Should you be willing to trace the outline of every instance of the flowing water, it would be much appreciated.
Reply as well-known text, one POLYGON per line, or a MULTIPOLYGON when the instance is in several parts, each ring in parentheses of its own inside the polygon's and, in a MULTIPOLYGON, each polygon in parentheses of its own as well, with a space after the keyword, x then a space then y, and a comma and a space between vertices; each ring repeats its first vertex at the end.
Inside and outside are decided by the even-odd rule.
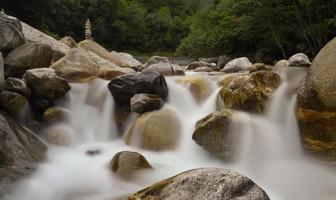
MULTIPOLYGON (((152 152, 125 145, 116 132, 116 125, 113 118, 114 108, 114 102, 106 86, 108 82, 99 79, 88 84, 73 84, 66 106, 70 109, 71 116, 68 124, 57 125, 68 131, 67 139, 71 141, 71 145, 67 147, 50 147, 47 161, 39 166, 38 171, 31 177, 17 185, 13 192, 5 200, 111 200, 124 197, 157 181, 191 169, 203 167, 219 167, 233 169, 248 176, 265 190, 272 200, 329 200, 336 198, 336 176, 334 168, 329 168, 305 156, 302 150, 294 110, 296 102, 295 86, 303 73, 293 77, 288 76, 284 72, 283 82, 274 95, 265 114, 257 116, 238 111, 233 118, 237 123, 231 129, 232 133, 237 136, 237 157, 233 163, 226 163, 217 158, 212 156, 196 144, 191 138, 197 121, 215 110, 215 103, 218 90, 215 81, 204 75, 196 74, 188 74, 192 76, 201 76, 206 80, 207 86, 212 94, 204 103, 198 104, 193 97, 188 88, 176 83, 173 77, 167 79, 169 90, 169 102, 165 105, 176 111, 182 124, 182 135, 176 150, 164 152, 152 152), (113 176, 108 168, 109 162, 115 153, 126 150, 139 152, 144 155, 156 170, 143 173, 135 181, 125 182, 113 176), (85 153, 89 150, 102 152, 94 156, 89 156, 85 153)), ((132 123, 136 117, 135 113, 129 120, 128 125, 132 123)))

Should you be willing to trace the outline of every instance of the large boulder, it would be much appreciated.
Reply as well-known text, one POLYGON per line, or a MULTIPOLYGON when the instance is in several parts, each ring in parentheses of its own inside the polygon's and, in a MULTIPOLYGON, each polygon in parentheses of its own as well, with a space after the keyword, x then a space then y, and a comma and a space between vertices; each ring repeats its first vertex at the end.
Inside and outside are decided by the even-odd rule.
POLYGON ((128 62, 127 62, 124 60, 118 55, 116 57, 116 55, 109 52, 104 48, 97 43, 92 40, 84 40, 77 45, 78 47, 79 48, 84 49, 97 55, 102 58, 111 62, 120 67, 130 67, 128 68, 134 67, 128 62))
POLYGON ((191 93, 194 97, 196 101, 196 102, 201 103, 205 100, 210 96, 212 91, 210 85, 209 81, 204 77, 202 76, 182 76, 184 77, 179 77, 175 80, 177 84, 178 83, 183 85, 189 89, 191 93))
POLYGON ((75 48, 76 46, 77 45, 75 40, 70 36, 66 36, 61 39, 59 41, 65 44, 71 48, 75 48))
POLYGON ((113 173, 117 176, 123 179, 129 179, 133 178, 136 173, 140 171, 145 170, 152 169, 152 167, 149 163, 144 156, 136 152, 124 151, 123 151, 114 155, 110 163, 110 167, 113 173))
POLYGON ((297 106, 297 116, 301 133, 304 146, 307 151, 324 157, 332 160, 336 160, 336 84, 335 80, 336 74, 336 38, 331 41, 319 52, 310 68, 303 84, 299 90, 297 106))
POLYGON ((178 143, 179 138, 181 130, 181 123, 175 111, 169 108, 162 108, 161 110, 150 112, 145 113, 139 116, 134 122, 124 137, 124 140, 126 144, 139 147, 145 149, 157 151, 174 149, 178 143))
POLYGON ((0 11, 0 51, 6 52, 14 49, 18 47, 24 43, 25 41, 24 35, 22 31, 22 28, 20 22, 17 18, 10 16, 7 15, 0 11))
POLYGON ((263 189, 254 183, 251 179, 236 172, 229 170, 217 168, 203 168, 199 169, 196 169, 184 172, 180 174, 159 182, 134 194, 134 195, 127 199, 132 200, 203 200, 207 199, 212 200, 268 200, 270 199, 263 189))
POLYGON ((259 113, 263 112, 267 102, 270 98, 280 83, 280 76, 277 72, 269 71, 262 70, 260 71, 254 72, 248 75, 244 75, 234 79, 230 83, 227 87, 222 87, 218 95, 217 102, 217 110, 228 109, 226 108, 241 110, 250 112, 259 113))
POLYGON ((59 76, 65 79, 70 82, 80 83, 85 82, 87 82, 94 79, 98 77, 100 71, 99 67, 89 52, 83 49, 78 48, 74 49, 73 49, 65 56, 52 65, 51 68, 53 68, 57 74, 59 76))
POLYGON ((289 58, 289 67, 310 67, 311 63, 312 64, 309 59, 308 56, 303 53, 300 53, 296 54, 289 58))
POLYGON ((0 53, 0 91, 4 89, 5 76, 4 71, 4 62, 1 52, 0 53))
POLYGON ((53 60, 54 62, 58 60, 64 56, 69 52, 71 48, 65 44, 60 42, 44 33, 34 28, 23 22, 21 22, 22 27, 24 35, 27 41, 34 42, 38 42, 47 45, 51 47, 53 52, 53 60))
POLYGON ((0 112, 0 138, 1 136, 0 145, 0 184, 9 183, 15 181, 31 174, 36 168, 36 164, 44 159, 44 155, 46 150, 45 144, 41 142, 35 134, 23 126, 12 118, 0 112))
POLYGON ((0 105, 2 108, 4 110, 14 115, 20 113, 24 108, 26 106, 27 100, 25 97, 15 92, 7 91, 8 90, 3 90, 0 94, 0 105))
POLYGON ((232 124, 232 118, 233 112, 230 110, 224 110, 220 112, 216 111, 216 112, 210 114, 197 122, 195 130, 193 134, 192 139, 199 145, 211 153, 220 157, 227 161, 231 161, 233 159, 234 155, 233 141, 233 137, 230 133, 230 127, 232 124))
POLYGON ((143 70, 152 65, 157 64, 164 63, 168 63, 169 65, 169 59, 166 57, 154 56, 152 57, 144 64, 140 67, 140 70, 143 70))
POLYGON ((156 63, 158 64, 154 64, 149 66, 142 71, 143 72, 159 72, 161 75, 168 76, 174 75, 174 69, 170 63, 156 63))
POLYGON ((38 68, 46 68, 51 65, 52 57, 53 52, 51 48, 47 45, 41 43, 33 42, 28 42, 10 52, 5 58, 5 73, 7 77, 22 77, 26 70, 38 68))
POLYGON ((39 68, 37 69, 27 70, 23 77, 27 84, 30 89, 31 89, 32 95, 35 99, 45 99, 52 100, 60 98, 64 96, 71 88, 67 81, 63 78, 59 77, 52 68, 39 68))
POLYGON ((134 68, 136 68, 142 64, 131 55, 131 54, 119 52, 112 51, 111 54, 114 56, 119 57, 119 59, 124 60, 122 61, 131 67, 134 68))
POLYGON ((220 70, 227 73, 244 72, 248 72, 252 66, 252 64, 247 57, 240 57, 242 58, 237 58, 233 60, 226 64, 222 70, 220 70))
POLYGON ((129 74, 118 77, 112 79, 108 85, 108 89, 109 89, 115 101, 118 105, 127 106, 129 107, 130 103, 130 99, 135 95, 140 93, 144 93, 155 94, 159 96, 164 100, 167 98, 168 92, 168 88, 164 76, 163 76, 157 72, 136 72, 138 73, 129 74))
POLYGON ((142 94, 137 94, 132 97, 131 100, 130 105, 131 103, 131 110, 134 112, 139 113, 150 112, 148 111, 158 110, 163 106, 163 102, 162 98, 156 95, 151 94, 147 94, 141 93, 142 94))
POLYGON ((7 79, 6 78, 5 84, 5 88, 6 90, 18 93, 28 98, 30 97, 31 92, 29 88, 27 86, 25 82, 21 79, 11 77, 7 79))

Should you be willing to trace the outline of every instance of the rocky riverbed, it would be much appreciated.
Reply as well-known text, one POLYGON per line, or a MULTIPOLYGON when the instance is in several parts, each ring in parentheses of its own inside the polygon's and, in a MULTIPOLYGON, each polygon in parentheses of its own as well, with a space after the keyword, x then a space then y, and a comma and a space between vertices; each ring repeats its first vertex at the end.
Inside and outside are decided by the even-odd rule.
POLYGON ((68 36, 59 41, 10 16, 0 12, 0 198, 6 200, 24 200, 33 199, 66 200, 89 199, 99 200, 128 199, 132 200, 159 199, 203 200, 236 199, 262 200, 275 199, 332 199, 336 197, 335 190, 336 175, 333 170, 333 163, 336 159, 336 89, 335 85, 336 61, 336 39, 330 41, 312 61, 302 53, 295 54, 287 60, 282 60, 270 65, 252 62, 245 57, 228 60, 217 58, 201 59, 186 66, 173 65, 166 57, 155 56, 142 64, 129 54, 108 51, 94 40, 85 40, 77 43, 68 36))

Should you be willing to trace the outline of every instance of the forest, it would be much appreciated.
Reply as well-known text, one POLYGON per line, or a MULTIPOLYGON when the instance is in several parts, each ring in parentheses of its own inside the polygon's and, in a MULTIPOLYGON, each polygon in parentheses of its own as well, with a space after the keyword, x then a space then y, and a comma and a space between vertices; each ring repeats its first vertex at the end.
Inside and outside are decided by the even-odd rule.
POLYGON ((5 0, 0 7, 5 9, 7 13, 17 17, 23 21, 57 38, 70 35, 78 41, 83 40, 83 25, 88 17, 91 21, 93 26, 92 30, 95 40, 110 49, 132 52, 136 54, 145 54, 163 52, 167 52, 171 54, 195 58, 200 57, 209 57, 222 55, 239 56, 246 56, 255 61, 270 62, 277 59, 286 58, 298 52, 303 52, 313 57, 325 43, 334 37, 336 25, 336 0, 47 0, 5 0))

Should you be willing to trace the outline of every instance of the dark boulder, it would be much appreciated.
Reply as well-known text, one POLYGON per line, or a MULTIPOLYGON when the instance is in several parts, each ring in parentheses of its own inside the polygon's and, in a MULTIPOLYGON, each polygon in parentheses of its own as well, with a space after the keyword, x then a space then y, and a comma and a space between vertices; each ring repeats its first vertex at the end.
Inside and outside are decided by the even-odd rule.
POLYGON ((30 98, 29 97, 31 93, 30 89, 27 86, 25 82, 25 81, 22 80, 17 78, 9 77, 5 82, 5 88, 6 90, 18 93, 28 98, 30 98))
POLYGON ((140 93, 145 93, 154 94, 160 96, 164 100, 166 100, 168 93, 168 89, 166 81, 164 77, 160 73, 156 72, 139 72, 131 74, 125 75, 112 79, 108 85, 108 89, 109 89, 115 101, 118 105, 125 106, 130 106, 130 101, 133 96, 140 93))

